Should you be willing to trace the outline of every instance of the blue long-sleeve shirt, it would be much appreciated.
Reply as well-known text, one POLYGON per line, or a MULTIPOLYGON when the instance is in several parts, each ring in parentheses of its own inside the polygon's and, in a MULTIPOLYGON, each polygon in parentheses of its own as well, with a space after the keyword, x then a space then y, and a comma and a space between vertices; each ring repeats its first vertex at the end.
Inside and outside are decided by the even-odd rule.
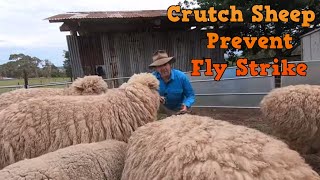
POLYGON ((164 105, 168 108, 172 110, 180 110, 183 103, 185 106, 190 107, 195 103, 195 98, 194 91, 190 82, 188 78, 184 73, 180 71, 175 69, 171 69, 171 74, 170 79, 166 84, 164 81, 161 77, 160 73, 156 72, 152 72, 157 78, 160 82, 159 94, 165 97, 165 103, 164 105))

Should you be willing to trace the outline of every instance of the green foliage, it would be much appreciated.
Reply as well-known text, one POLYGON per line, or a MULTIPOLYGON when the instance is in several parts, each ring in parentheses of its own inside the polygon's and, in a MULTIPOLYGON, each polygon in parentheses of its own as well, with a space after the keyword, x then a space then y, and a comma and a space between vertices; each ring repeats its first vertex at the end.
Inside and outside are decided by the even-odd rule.
MULTIPOLYGON (((191 8, 195 5, 200 6, 193 9, 207 9, 210 7, 214 7, 218 11, 224 9, 230 9, 230 5, 235 5, 237 9, 241 10, 243 14, 244 22, 240 22, 234 23, 226 22, 206 23, 206 26, 212 26, 215 28, 213 30, 221 36, 226 36, 233 37, 238 36, 242 37, 249 36, 255 37, 268 36, 277 36, 282 37, 286 34, 290 34, 293 39, 292 43, 294 47, 298 46, 300 42, 299 36, 303 34, 312 30, 320 23, 320 19, 318 18, 320 14, 320 4, 319 0, 250 0, 245 1, 241 0, 185 0, 178 3, 184 8, 191 8), (270 22, 252 23, 250 18, 254 15, 251 9, 253 5, 270 5, 270 8, 275 10, 278 12, 284 9, 289 11, 294 10, 310 10, 314 11, 316 15, 316 19, 312 24, 311 28, 306 28, 301 26, 301 22, 293 22, 289 20, 287 23, 279 21, 280 22, 270 22)), ((261 50, 257 45, 252 49, 247 49, 243 42, 241 50, 246 54, 250 53, 255 54, 261 50)), ((278 55, 285 55, 295 48, 293 48, 289 50, 287 49, 279 50, 275 52, 278 55)), ((236 50, 230 45, 229 50, 236 50)))
POLYGON ((43 75, 42 73, 43 77, 61 77, 61 73, 60 73, 58 68, 52 63, 48 60, 44 60, 44 64, 42 69, 43 75))
POLYGON ((227 51, 228 58, 225 60, 227 61, 229 66, 233 66, 236 62, 239 56, 234 52, 236 51, 232 51, 231 50, 227 51))
POLYGON ((9 58, 9 62, 2 65, 0 65, 0 76, 4 77, 19 78, 23 78, 23 71, 26 71, 28 78, 49 77, 65 77, 65 73, 64 72, 60 72, 58 68, 52 63, 48 60, 42 60, 36 57, 31 57, 31 56, 20 53, 21 54, 11 54, 9 58))
POLYGON ((65 59, 63 63, 64 68, 66 72, 67 77, 70 77, 72 80, 72 71, 70 61, 70 56, 69 51, 64 51, 64 57, 65 59))

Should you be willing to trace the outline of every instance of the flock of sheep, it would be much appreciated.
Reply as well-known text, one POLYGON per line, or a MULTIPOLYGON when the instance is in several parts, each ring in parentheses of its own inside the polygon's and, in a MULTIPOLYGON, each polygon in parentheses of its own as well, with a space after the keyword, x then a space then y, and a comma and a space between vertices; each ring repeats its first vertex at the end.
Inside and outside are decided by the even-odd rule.
POLYGON ((320 90, 319 86, 303 85, 284 87, 275 89, 265 96, 261 103, 261 110, 264 120, 269 121, 275 131, 276 136, 268 135, 257 130, 204 116, 186 114, 182 115, 174 115, 161 120, 157 120, 157 115, 160 104, 160 98, 158 93, 159 81, 150 73, 135 74, 125 83, 118 88, 110 89, 100 76, 87 76, 83 78, 78 78, 70 87, 63 89, 45 88, 17 90, 0 95, 0 179, 8 180, 13 179, 78 179, 135 180, 163 179, 204 180, 211 179, 230 180, 320 180, 320 177, 305 160, 302 155, 320 152, 320 90))

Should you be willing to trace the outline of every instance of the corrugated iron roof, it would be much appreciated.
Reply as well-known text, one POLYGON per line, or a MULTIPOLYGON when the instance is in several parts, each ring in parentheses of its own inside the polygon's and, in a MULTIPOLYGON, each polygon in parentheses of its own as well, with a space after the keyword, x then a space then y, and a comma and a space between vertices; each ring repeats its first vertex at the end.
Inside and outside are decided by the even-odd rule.
POLYGON ((126 18, 141 18, 160 17, 167 16, 167 10, 142 10, 138 11, 114 11, 94 12, 70 12, 62 14, 59 14, 45 19, 48 20, 52 22, 61 22, 64 20, 69 20, 73 19, 77 20, 82 19, 105 19, 126 18))

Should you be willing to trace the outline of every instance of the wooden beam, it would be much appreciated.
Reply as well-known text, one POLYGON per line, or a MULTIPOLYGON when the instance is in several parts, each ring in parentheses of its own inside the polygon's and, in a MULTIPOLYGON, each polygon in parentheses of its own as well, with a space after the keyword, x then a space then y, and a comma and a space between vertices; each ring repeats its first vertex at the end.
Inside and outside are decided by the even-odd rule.
POLYGON ((107 20, 78 21, 80 20, 74 21, 67 21, 60 27, 60 31, 71 31, 71 30, 90 33, 89 32, 97 33, 100 32, 102 33, 105 32, 135 32, 148 31, 183 30, 187 30, 194 26, 203 26, 208 24, 202 23, 192 22, 186 23, 180 22, 174 23, 165 18, 152 18, 148 19, 135 19, 111 20, 105 21, 107 20))

